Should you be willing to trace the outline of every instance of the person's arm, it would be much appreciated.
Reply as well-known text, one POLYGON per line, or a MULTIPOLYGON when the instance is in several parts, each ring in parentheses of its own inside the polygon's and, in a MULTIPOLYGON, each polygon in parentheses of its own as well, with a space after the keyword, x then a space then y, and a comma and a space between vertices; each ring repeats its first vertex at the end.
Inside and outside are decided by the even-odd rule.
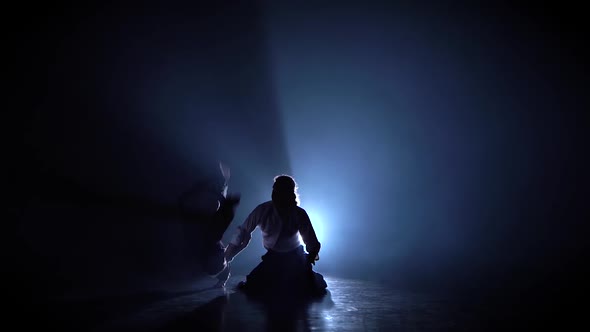
POLYGON ((301 209, 299 214, 299 218, 300 226, 299 231, 302 239, 306 246, 306 250, 309 254, 309 262, 315 265, 315 261, 319 259, 319 253, 321 245, 317 238, 309 217, 305 210, 301 209))
POLYGON ((250 214, 241 226, 238 227, 236 234, 227 247, 225 256, 227 261, 230 261, 245 248, 247 247, 251 239, 251 234, 258 225, 259 213, 259 208, 255 208, 250 214))

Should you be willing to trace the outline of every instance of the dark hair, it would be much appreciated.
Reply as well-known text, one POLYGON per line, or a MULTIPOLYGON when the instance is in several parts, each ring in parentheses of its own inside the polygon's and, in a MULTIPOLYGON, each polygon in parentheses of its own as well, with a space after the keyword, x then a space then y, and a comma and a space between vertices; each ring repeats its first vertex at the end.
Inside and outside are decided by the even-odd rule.
POLYGON ((274 202, 283 205, 299 205, 299 196, 297 191, 298 187, 293 177, 288 175, 283 174, 281 175, 275 176, 274 180, 272 198, 274 202))

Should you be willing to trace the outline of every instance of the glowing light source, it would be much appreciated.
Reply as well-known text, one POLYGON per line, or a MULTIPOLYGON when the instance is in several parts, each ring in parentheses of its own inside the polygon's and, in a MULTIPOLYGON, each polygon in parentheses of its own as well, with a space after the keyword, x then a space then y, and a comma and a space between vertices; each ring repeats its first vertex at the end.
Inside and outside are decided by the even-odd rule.
POLYGON ((317 209, 309 208, 311 209, 306 209, 307 212, 309 216, 317 237, 320 242, 322 242, 327 239, 325 239, 326 232, 325 231, 325 224, 324 219, 317 209))
MULTIPOLYGON (((318 210, 313 208, 307 208, 302 206, 307 212, 310 218, 313 227, 317 237, 320 243, 322 243, 326 240, 324 235, 328 234, 325 231, 325 225, 324 220, 318 210)), ((300 233, 299 235, 299 239, 303 244, 303 238, 302 240, 300 233)))

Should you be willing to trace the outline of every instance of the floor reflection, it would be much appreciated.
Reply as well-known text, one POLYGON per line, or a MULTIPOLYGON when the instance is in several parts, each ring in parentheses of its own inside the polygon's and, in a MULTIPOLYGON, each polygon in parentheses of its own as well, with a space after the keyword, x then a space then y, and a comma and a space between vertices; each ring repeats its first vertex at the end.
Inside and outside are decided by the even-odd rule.
POLYGON ((446 299, 426 294, 394 289, 385 285, 359 280, 331 278, 327 280, 329 286, 327 295, 316 301, 297 302, 294 298, 284 297, 268 302, 261 302, 247 297, 245 293, 233 291, 235 286, 231 284, 226 291, 220 289, 204 291, 154 303, 146 309, 131 316, 125 320, 102 326, 102 331, 294 331, 415 331, 486 330, 487 322, 474 315, 470 307, 463 306, 453 298, 446 299))
POLYGON ((290 299, 284 299, 277 301, 273 301, 257 304, 262 307, 266 318, 266 331, 301 331, 326 330, 325 318, 326 314, 323 311, 332 307, 334 304, 331 299, 331 294, 329 293, 320 299, 295 302, 290 299))
POLYGON ((130 295, 80 301, 49 303, 40 306, 35 320, 54 330, 65 331, 90 331, 94 332, 135 331, 321 331, 481 331, 516 330, 515 326, 527 326, 543 315, 537 315, 538 305, 526 301, 518 307, 521 311, 513 310, 514 304, 505 300, 501 293, 492 303, 478 293, 458 294, 431 294, 391 288, 387 285, 366 281, 335 278, 327 278, 330 293, 317 302, 296 302, 291 298, 282 298, 270 303, 263 303, 249 299, 244 293, 232 291, 239 278, 235 278, 227 290, 201 287, 184 292, 153 293, 134 296, 130 295), (523 307, 529 313, 521 317, 523 307))
POLYGON ((164 325, 159 331, 240 331, 245 329, 255 331, 302 331, 323 330, 327 328, 326 324, 327 319, 324 310, 331 308, 334 304, 329 293, 320 299, 309 301, 294 301, 288 298, 263 301, 251 299, 241 292, 235 292, 220 296, 186 314, 164 325))

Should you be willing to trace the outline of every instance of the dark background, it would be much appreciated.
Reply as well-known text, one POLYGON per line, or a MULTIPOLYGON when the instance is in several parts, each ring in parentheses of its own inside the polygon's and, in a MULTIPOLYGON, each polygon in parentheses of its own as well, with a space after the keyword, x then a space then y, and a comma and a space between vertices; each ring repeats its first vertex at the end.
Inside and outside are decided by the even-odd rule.
MULTIPOLYGON (((538 4, 517 6, 401 5, 334 3, 280 5, 262 2, 221 2, 217 5, 146 5, 142 7, 77 3, 12 9, 10 50, 17 52, 14 63, 9 64, 13 105, 4 109, 11 132, 8 182, 10 238, 4 242, 8 274, 23 303, 55 295, 138 291, 188 281, 202 274, 186 254, 182 223, 174 213, 176 197, 223 159, 232 167, 230 191, 241 192, 242 198, 231 232, 257 204, 269 199, 273 175, 292 173, 300 185, 302 207, 307 208, 324 248, 316 269, 326 275, 383 281, 398 287, 437 290, 506 290, 510 294, 557 298, 574 294, 584 279, 582 254, 586 248, 587 178, 588 70, 582 9, 574 6, 543 8, 538 4)), ((234 274, 247 274, 263 252, 258 232, 249 247, 236 260, 234 274)))

